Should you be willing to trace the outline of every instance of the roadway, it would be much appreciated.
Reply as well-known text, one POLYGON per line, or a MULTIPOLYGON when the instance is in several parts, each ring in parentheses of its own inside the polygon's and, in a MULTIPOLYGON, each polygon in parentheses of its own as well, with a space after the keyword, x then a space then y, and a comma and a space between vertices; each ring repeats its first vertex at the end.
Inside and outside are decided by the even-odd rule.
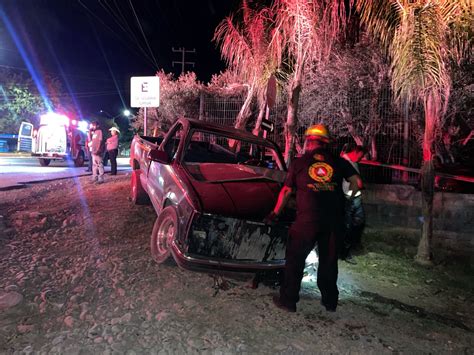
MULTIPOLYGON (((58 179, 90 175, 91 173, 85 171, 88 166, 80 167, 69 166, 67 161, 51 161, 50 166, 44 167, 39 165, 38 159, 27 155, 7 154, 0 154, 0 190, 5 190, 17 188, 33 183, 58 179)), ((128 158, 118 158, 118 172, 129 171, 130 169, 128 158)), ((104 168, 107 174, 110 170, 110 165, 104 168)))

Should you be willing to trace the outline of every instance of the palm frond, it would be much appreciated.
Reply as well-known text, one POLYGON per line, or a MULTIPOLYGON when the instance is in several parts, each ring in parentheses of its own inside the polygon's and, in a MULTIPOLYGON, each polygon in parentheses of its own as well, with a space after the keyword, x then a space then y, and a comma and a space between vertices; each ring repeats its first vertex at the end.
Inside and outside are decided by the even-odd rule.
POLYGON ((360 14, 362 23, 364 24, 369 33, 371 33, 374 37, 379 39, 384 47, 386 48, 390 45, 394 33, 399 26, 401 17, 402 17, 405 10, 401 3, 397 1, 385 0, 356 0, 356 10, 360 14))
POLYGON ((251 52, 250 46, 241 29, 233 24, 233 17, 229 16, 222 21, 217 27, 214 34, 213 41, 216 41, 220 46, 221 52, 221 56, 227 63, 231 69, 242 73, 242 67, 248 64, 249 59, 251 52))
POLYGON ((424 99, 428 96, 432 97, 441 95, 444 99, 439 102, 445 102, 446 97, 449 93, 450 85, 449 71, 446 66, 448 53, 448 49, 445 42, 446 24, 443 20, 440 4, 431 3, 424 6, 416 6, 405 10, 400 20, 400 24, 394 34, 390 50, 392 57, 392 85, 397 101, 418 102, 424 99))
POLYGON ((446 13, 444 14, 446 21, 450 26, 450 30, 448 33, 448 41, 451 51, 452 56, 458 64, 460 63, 463 58, 473 58, 474 36, 474 1, 470 0, 452 0, 446 7, 446 13))

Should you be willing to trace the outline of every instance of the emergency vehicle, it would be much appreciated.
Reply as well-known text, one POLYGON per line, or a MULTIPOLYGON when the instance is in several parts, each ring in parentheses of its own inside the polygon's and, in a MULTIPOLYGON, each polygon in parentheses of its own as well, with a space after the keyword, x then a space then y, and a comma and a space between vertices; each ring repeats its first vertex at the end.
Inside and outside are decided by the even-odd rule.
POLYGON ((85 160, 88 159, 86 152, 86 140, 89 123, 83 120, 79 121, 75 119, 71 119, 64 115, 56 113, 50 112, 40 116, 40 125, 38 129, 34 129, 32 123, 22 122, 19 133, 18 146, 18 151, 31 151, 32 156, 38 157, 41 166, 48 166, 52 160, 68 160, 72 161, 76 167, 83 166, 85 160))

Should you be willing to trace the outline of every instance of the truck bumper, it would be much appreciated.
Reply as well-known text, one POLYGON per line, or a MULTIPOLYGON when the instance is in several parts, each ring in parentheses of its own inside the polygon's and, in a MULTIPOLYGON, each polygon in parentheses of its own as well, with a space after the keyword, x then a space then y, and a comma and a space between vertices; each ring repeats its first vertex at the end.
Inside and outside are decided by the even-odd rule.
POLYGON ((32 153, 31 155, 34 157, 47 159, 54 160, 64 160, 68 158, 69 157, 65 154, 51 153, 32 153))
POLYGON ((173 242, 171 250, 174 259, 178 266, 190 270, 214 270, 235 272, 252 273, 260 271, 281 271, 285 266, 285 260, 265 261, 260 262, 256 261, 234 260, 215 258, 211 258, 185 253, 173 242))

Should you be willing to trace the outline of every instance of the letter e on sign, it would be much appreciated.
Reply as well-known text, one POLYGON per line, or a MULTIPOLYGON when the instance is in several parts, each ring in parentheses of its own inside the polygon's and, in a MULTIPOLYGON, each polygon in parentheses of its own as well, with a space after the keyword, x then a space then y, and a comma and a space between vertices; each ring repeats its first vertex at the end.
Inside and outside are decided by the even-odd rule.
POLYGON ((155 76, 148 76, 146 77, 131 77, 130 83, 131 93, 130 102, 130 106, 134 108, 147 107, 159 107, 160 90, 159 85, 159 77, 155 76))

